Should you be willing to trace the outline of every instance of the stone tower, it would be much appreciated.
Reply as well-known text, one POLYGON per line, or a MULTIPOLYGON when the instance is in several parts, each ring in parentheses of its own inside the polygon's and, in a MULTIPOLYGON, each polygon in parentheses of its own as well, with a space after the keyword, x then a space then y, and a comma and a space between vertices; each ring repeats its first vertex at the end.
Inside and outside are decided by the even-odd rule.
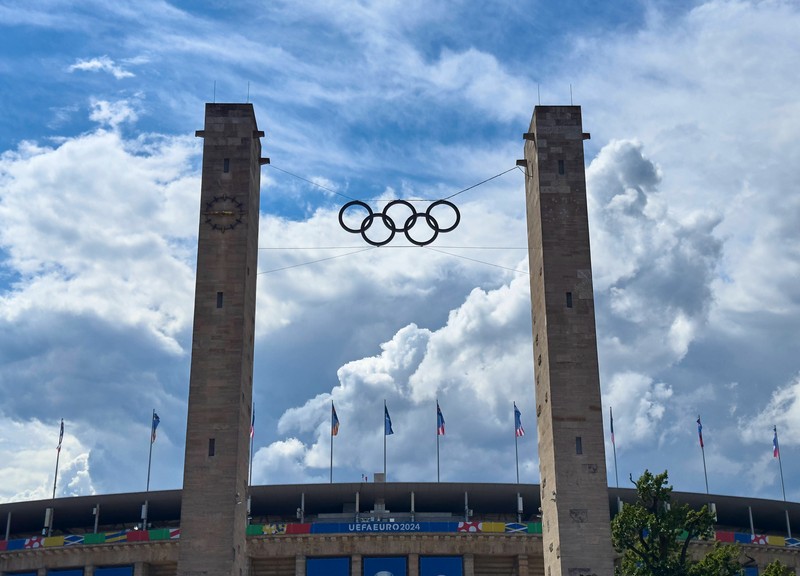
POLYGON ((595 323, 587 208, 583 140, 589 137, 582 132, 581 109, 577 106, 536 106, 529 130, 525 135, 526 194, 533 329, 545 576, 605 576, 613 573, 613 565, 595 323))
POLYGON ((258 242, 260 175, 262 133, 258 130, 252 104, 206 104, 204 129, 195 134, 204 138, 194 320, 181 515, 181 537, 179 547, 178 574, 182 576, 215 575, 243 576, 249 572, 245 536, 247 520, 249 437, 251 421, 253 358, 258 242))

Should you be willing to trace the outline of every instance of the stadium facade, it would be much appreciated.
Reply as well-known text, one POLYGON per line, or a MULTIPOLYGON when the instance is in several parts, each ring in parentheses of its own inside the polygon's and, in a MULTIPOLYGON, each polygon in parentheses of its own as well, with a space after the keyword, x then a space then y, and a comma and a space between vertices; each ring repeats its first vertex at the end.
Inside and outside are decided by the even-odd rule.
MULTIPOLYGON (((580 106, 536 106, 529 130, 524 134, 526 185, 537 420, 541 484, 388 483, 378 474, 374 482, 313 485, 247 486, 251 414, 260 177, 261 136, 251 104, 215 104, 206 105, 205 127, 196 134, 204 139, 196 289, 183 490, 68 498, 0 505, 0 518, 6 518, 5 536, 0 540, 0 576, 207 576, 318 576, 465 576, 505 574, 523 576, 611 576, 615 557, 610 538, 610 519, 622 503, 634 501, 634 491, 607 488, 589 242, 583 142, 589 135, 583 132, 580 106)), ((796 569, 800 563, 800 542, 787 533, 789 519, 800 513, 796 504, 715 496, 718 524, 715 540, 742 543, 742 567, 751 575, 775 558, 796 569)), ((708 495, 675 494, 675 500, 699 507, 711 500, 708 495)), ((698 554, 713 541, 696 543, 698 554)))

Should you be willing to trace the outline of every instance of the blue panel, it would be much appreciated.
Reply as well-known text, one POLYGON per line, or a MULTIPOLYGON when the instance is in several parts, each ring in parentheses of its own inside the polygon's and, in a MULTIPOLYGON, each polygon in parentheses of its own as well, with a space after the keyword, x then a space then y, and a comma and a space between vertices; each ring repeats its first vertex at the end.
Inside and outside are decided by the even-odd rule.
POLYGON ((53 570, 48 570, 47 573, 48 576, 83 576, 83 568, 79 568, 77 569, 53 570))
POLYGON ((461 557, 423 557, 420 557, 420 576, 463 576, 463 565, 461 557))
POLYGON ((10 573, 12 572, 6 573, 10 576, 37 576, 37 571, 32 571, 28 572, 18 572, 10 573))
POLYGON ((7 541, 7 546, 6 550, 10 551, 13 550, 19 550, 24 549, 25 539, 16 539, 7 541))
POLYGON ((743 572, 744 576, 758 576, 759 572, 758 567, 746 567, 743 572))
POLYGON ((367 557, 363 559, 363 576, 406 576, 407 572, 407 563, 405 557, 367 557))
POLYGON ((308 558, 306 564, 306 576, 350 576, 350 557, 342 557, 340 558, 308 558))
POLYGON ((133 576, 133 566, 117 566, 111 567, 95 568, 94 572, 95 576, 133 576))

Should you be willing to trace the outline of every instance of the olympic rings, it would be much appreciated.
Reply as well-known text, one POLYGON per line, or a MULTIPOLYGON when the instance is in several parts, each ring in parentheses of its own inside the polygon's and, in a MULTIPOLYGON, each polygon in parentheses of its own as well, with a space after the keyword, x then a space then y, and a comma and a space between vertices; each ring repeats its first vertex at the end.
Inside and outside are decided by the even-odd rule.
POLYGON ((388 203, 383 211, 375 213, 369 205, 362 201, 355 200, 347 203, 340 209, 338 217, 341 227, 351 233, 361 234, 362 238, 368 243, 374 246, 382 246, 388 244, 394 237, 396 233, 403 233, 409 242, 418 246, 425 246, 431 243, 438 237, 439 233, 445 233, 454 230, 460 222, 460 212, 454 204, 446 200, 439 200, 432 202, 425 212, 417 212, 415 208, 410 202, 403 200, 394 200, 388 203), (432 213, 434 208, 444 205, 452 209, 454 216, 454 222, 450 226, 442 227, 432 213), (359 227, 348 226, 344 220, 345 212, 352 207, 358 207, 364 209, 367 213, 359 227), (388 236, 382 239, 371 239, 367 234, 376 218, 380 219, 388 231, 388 236), (405 220, 403 225, 398 227, 393 218, 389 216, 389 209, 399 206, 409 209, 410 214, 405 220), (411 232, 419 219, 423 219, 432 232, 428 238, 420 239, 412 237, 411 232))

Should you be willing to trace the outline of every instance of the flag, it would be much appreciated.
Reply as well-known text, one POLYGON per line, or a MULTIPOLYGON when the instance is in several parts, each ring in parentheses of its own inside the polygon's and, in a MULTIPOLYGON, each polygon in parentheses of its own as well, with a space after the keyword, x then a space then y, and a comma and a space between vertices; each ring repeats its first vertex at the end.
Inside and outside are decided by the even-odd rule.
POLYGON ((63 418, 61 419, 59 437, 57 448, 58 453, 60 453, 61 448, 64 434, 64 422, 63 418))
POLYGON ((445 421, 437 400, 437 435, 445 435, 445 421))
POLYGON ((514 402, 514 408, 515 430, 515 437, 521 437, 525 435, 524 429, 521 423, 521 413, 514 402))
POLYGON ((250 433, 250 435, 251 441, 254 437, 254 433, 255 413, 255 408, 253 404, 251 422, 250 433))
POLYGON ((152 424, 151 429, 151 444, 155 442, 157 434, 156 433, 157 428, 160 422, 160 419, 157 413, 153 412, 152 424))
POLYGON ((702 433, 702 426, 700 417, 698 416, 697 422, 698 432, 700 447, 704 449, 704 445, 702 433))
POLYGON ((777 429, 775 425, 773 428, 774 432, 773 443, 773 457, 775 458, 779 458, 780 454, 777 433, 777 429))
POLYGON ((616 446, 615 445, 614 425, 613 422, 613 410, 610 406, 610 428, 612 445, 616 446))
POLYGON ((384 432, 385 436, 394 434, 393 433, 392 424, 390 416, 388 412, 388 409, 385 404, 385 430, 384 432))
POLYGON ((332 401, 331 410, 332 408, 331 417, 331 435, 334 436, 338 435, 339 427, 339 420, 332 401))

